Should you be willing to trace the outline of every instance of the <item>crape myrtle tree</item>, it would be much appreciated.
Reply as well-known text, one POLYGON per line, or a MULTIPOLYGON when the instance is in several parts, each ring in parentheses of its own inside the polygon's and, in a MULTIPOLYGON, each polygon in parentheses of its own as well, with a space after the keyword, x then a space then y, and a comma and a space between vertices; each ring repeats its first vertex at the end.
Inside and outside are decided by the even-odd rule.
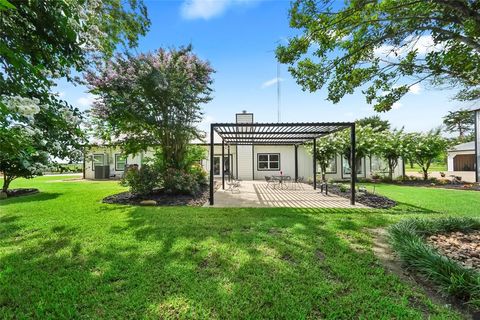
MULTIPOLYGON (((378 133, 369 125, 364 126, 356 126, 355 130, 356 136, 356 158, 355 160, 357 171, 359 171, 361 164, 362 158, 369 157, 373 155, 375 151, 378 140, 378 133)), ((344 130, 335 134, 336 140, 341 154, 348 162, 350 168, 352 167, 351 156, 351 149, 350 130, 344 130)))
POLYGON ((167 50, 162 49, 152 52, 135 55, 118 55, 96 71, 89 72, 87 76, 91 92, 99 96, 92 109, 92 116, 95 120, 99 134, 104 138, 121 140, 126 154, 134 154, 153 146, 160 146, 156 159, 162 170, 173 169, 181 171, 187 170, 188 162, 189 143, 195 138, 202 138, 196 127, 201 120, 201 105, 210 101, 213 70, 207 61, 203 61, 192 52, 192 47, 188 46, 183 48, 167 50))
POLYGON ((8 186, 10 181, 16 177, 29 177, 41 173, 42 164, 46 164, 46 159, 56 157, 73 159, 79 155, 78 148, 84 136, 79 129, 80 112, 60 99, 53 91, 56 82, 61 78, 73 83, 81 82, 77 76, 88 67, 111 56, 116 49, 136 46, 139 35, 145 34, 149 25, 146 10, 141 0, 122 1, 118 0, 93 1, 89 0, 69 1, 60 0, 34 1, 0 0, 0 151, 0 171, 4 172, 4 191, 8 186))
POLYGON ((448 146, 448 140, 442 137, 440 128, 424 133, 413 133, 407 134, 404 140, 405 146, 405 152, 406 156, 421 167, 424 180, 428 180, 429 169, 433 161, 444 154, 448 146))
MULTIPOLYGON (((322 137, 316 140, 316 151, 315 158, 317 162, 320 167, 322 176, 322 181, 326 182, 326 172, 328 167, 334 158, 342 151, 339 142, 338 138, 333 133, 324 137, 322 137)), ((311 154, 313 152, 313 146, 310 144, 306 145, 311 154)))
POLYGON ((362 88, 367 102, 374 105, 375 111, 387 111, 416 84, 427 81, 431 85, 451 86, 458 89, 457 98, 464 100, 478 100, 480 96, 480 73, 478 69, 480 62, 480 7, 477 1, 417 0, 347 0, 343 2, 328 0, 295 0, 290 11, 290 26, 300 31, 298 35, 291 37, 286 45, 280 45, 275 52, 279 61, 290 65, 289 69, 291 73, 304 90, 317 91, 326 85, 328 92, 328 100, 336 103, 347 94, 351 94, 358 88, 362 88))
POLYGON ((383 120, 377 115, 373 115, 375 116, 366 117, 355 121, 356 125, 362 126, 366 126, 369 125, 377 132, 385 131, 390 129, 390 124, 388 120, 383 120))
POLYGON ((395 130, 391 131, 387 130, 377 133, 377 142, 374 153, 379 156, 387 162, 389 173, 388 179, 393 181, 393 173, 398 165, 399 160, 405 155, 405 135, 402 128, 402 130, 395 130))
POLYGON ((82 138, 79 111, 60 101, 42 105, 38 99, 32 99, 15 96, 4 100, 0 106, 0 172, 3 172, 3 179, 2 192, 6 193, 11 182, 18 177, 31 178, 42 173, 47 167, 49 161, 52 157, 61 158, 75 158, 79 156, 79 150, 82 140, 73 137, 82 138))

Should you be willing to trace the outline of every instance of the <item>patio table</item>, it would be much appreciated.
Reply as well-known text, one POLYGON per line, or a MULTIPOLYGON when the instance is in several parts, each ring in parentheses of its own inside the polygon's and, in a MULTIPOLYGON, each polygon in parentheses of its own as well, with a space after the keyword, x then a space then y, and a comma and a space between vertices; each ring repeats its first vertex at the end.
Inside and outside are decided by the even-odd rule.
POLYGON ((291 182, 292 180, 291 176, 287 175, 274 175, 273 174, 272 179, 277 181, 281 184, 283 184, 285 182, 291 182))

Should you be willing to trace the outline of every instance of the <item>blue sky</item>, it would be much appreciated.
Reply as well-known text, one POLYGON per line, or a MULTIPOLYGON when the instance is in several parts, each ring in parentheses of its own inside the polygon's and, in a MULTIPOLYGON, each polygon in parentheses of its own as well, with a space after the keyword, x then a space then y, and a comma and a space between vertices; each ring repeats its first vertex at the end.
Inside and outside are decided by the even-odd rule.
MULTIPOLYGON (((277 0, 228 0, 146 1, 152 23, 149 33, 140 42, 137 52, 152 50, 162 47, 175 47, 191 43, 196 53, 204 59, 209 60, 216 72, 214 76, 214 100, 204 106, 205 119, 201 126, 204 130, 210 122, 230 122, 234 120, 234 114, 243 110, 255 113, 255 120, 259 122, 277 122, 277 90, 276 86, 277 66, 273 51, 277 43, 298 32, 289 28, 288 11, 290 5, 289 1, 277 0)), ((336 104, 326 101, 326 90, 315 93, 303 92, 288 73, 287 66, 282 65, 280 70, 281 86, 281 121, 289 122, 306 121, 349 121, 375 114, 372 106, 368 105, 360 92, 345 97, 340 103, 336 104)), ((424 131, 440 125, 442 116, 450 110, 458 109, 462 104, 451 100, 454 91, 428 89, 421 84, 408 94, 390 112, 379 114, 382 118, 387 119, 396 127, 404 126, 407 131, 424 131)), ((57 89, 66 100, 85 111, 92 102, 92 96, 87 93, 84 87, 73 87, 62 82, 57 89)))

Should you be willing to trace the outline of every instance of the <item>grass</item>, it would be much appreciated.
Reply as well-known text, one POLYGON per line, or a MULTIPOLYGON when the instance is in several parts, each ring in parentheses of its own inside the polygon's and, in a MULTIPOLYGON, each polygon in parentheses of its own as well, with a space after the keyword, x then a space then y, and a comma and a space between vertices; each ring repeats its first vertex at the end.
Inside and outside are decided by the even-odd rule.
POLYGON ((35 179, 14 181, 12 187, 38 187, 42 192, 35 195, 0 201, 0 318, 306 318, 349 319, 353 318, 458 319, 460 315, 446 307, 432 302, 421 290, 401 281, 398 277, 385 271, 372 252, 372 237, 364 229, 388 226, 402 218, 415 216, 478 215, 473 209, 480 201, 480 193, 461 191, 379 185, 375 188, 402 203, 396 210, 248 208, 239 209, 168 207, 161 208, 117 206, 100 203, 103 197, 124 190, 116 182, 61 182, 65 177, 43 177, 35 179), (422 201, 419 192, 435 199, 422 201))
POLYGON ((471 218, 447 217, 440 219, 406 219, 392 226, 389 230, 390 236, 393 246, 405 264, 411 268, 418 271, 434 283, 441 287, 442 290, 448 294, 466 301, 474 307, 480 310, 480 273, 471 269, 465 268, 460 264, 442 255, 436 250, 426 243, 424 237, 433 234, 457 231, 461 231, 466 232, 480 229, 480 220, 471 218))
MULTIPOLYGON (((445 163, 433 163, 429 168, 429 173, 432 172, 443 172, 447 171, 447 164, 445 163)), ((414 172, 422 172, 422 170, 420 166, 416 164, 414 164, 413 169, 407 162, 405 165, 405 172, 409 173, 414 172)))

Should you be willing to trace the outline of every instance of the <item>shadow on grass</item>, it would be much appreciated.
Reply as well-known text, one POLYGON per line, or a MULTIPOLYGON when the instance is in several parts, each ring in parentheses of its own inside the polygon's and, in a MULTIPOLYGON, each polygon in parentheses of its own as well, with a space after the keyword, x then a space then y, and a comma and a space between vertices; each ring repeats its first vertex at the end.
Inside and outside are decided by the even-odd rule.
POLYGON ((425 208, 407 203, 403 202, 398 202, 397 200, 397 206, 396 206, 385 211, 384 212, 384 213, 413 214, 423 214, 442 213, 440 212, 425 208))
POLYGON ((61 193, 41 192, 33 194, 28 195, 13 197, 8 198, 3 200, 0 200, 0 207, 3 206, 7 206, 12 204, 25 203, 31 202, 46 201, 55 199, 62 195, 61 193))
MULTIPOLYGON (((136 208, 129 211, 127 220, 110 228, 102 238, 82 239, 77 229, 59 225, 44 231, 43 237, 30 242, 20 250, 13 249, 0 258, 0 313, 6 317, 100 317, 221 318, 297 318, 318 317, 354 318, 358 313, 370 318, 411 317, 420 315, 414 308, 432 310, 395 278, 384 273, 371 252, 354 250, 348 241, 339 237, 320 213, 287 208, 271 209, 205 210, 200 208, 136 208), (412 299, 416 299, 414 305, 408 305, 412 299)), ((384 223, 381 217, 366 213, 360 217, 369 226, 384 223)), ((348 230, 359 230, 360 226, 350 221, 339 225, 348 230)), ((8 223, 15 223, 17 218, 7 217, 8 223)))

